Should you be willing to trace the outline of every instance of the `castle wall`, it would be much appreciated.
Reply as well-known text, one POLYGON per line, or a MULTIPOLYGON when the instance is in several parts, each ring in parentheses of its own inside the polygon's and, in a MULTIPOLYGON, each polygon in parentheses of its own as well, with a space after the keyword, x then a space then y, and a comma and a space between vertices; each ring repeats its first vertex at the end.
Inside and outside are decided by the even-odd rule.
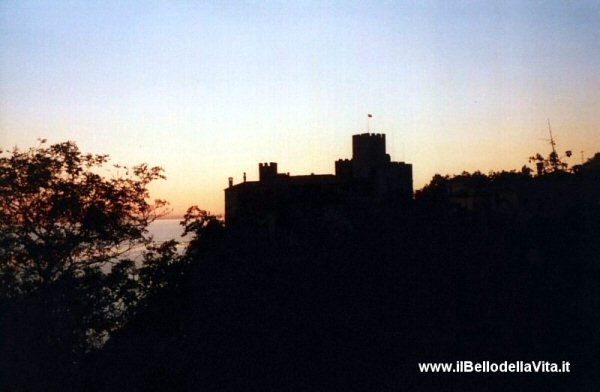
POLYGON ((278 173, 277 162, 259 163, 259 181, 249 182, 229 186, 225 191, 225 213, 228 226, 244 227, 259 226, 265 228, 281 228, 285 226, 293 227, 306 218, 317 222, 326 215, 336 214, 349 216, 355 211, 383 205, 390 206, 410 202, 413 196, 412 179, 412 165, 401 162, 391 162, 385 148, 385 134, 362 134, 353 136, 353 159, 340 159, 335 162, 335 175, 308 175, 294 176, 278 173))

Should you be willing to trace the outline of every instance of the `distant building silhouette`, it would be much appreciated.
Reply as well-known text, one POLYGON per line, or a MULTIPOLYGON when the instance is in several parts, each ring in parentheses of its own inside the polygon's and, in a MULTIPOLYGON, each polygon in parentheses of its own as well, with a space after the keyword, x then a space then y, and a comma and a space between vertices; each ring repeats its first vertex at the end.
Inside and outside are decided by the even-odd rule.
POLYGON ((252 228, 259 227, 271 230, 293 229, 307 223, 327 219, 338 221, 346 221, 351 218, 351 212, 360 209, 391 208, 401 208, 411 201, 413 196, 412 175, 412 165, 402 162, 392 162, 386 151, 385 134, 364 133, 353 136, 353 152, 352 159, 341 159, 335 162, 335 175, 330 174, 289 176, 289 173, 278 173, 277 162, 259 163, 259 181, 246 181, 233 185, 233 179, 229 177, 229 187, 225 189, 225 217, 229 228, 252 228))
POLYGON ((422 190, 417 192, 417 200, 436 203, 440 205, 449 204, 452 210, 491 216, 504 215, 528 219, 532 216, 550 217, 565 214, 569 211, 600 205, 600 152, 585 163, 574 166, 572 170, 538 171, 538 176, 532 176, 526 169, 519 172, 500 172, 487 175, 477 172, 472 174, 465 172, 463 174, 451 177, 438 177, 422 190))

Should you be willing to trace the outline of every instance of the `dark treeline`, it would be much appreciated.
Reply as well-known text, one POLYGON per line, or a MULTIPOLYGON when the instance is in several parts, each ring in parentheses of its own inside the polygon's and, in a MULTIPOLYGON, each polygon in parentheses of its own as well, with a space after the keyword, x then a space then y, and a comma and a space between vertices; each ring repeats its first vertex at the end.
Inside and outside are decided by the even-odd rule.
MULTIPOLYGON (((534 177, 528 173, 464 174, 453 177, 436 176, 407 206, 374 205, 351 214, 343 224, 312 217, 278 230, 229 230, 221 220, 197 208, 191 208, 182 223, 195 236, 183 256, 176 253, 172 242, 148 248, 141 268, 125 260, 106 273, 90 267, 79 273, 65 273, 48 283, 34 278, 26 287, 6 259, 23 247, 18 244, 4 252, 3 279, 12 290, 3 291, 0 331, 2 387, 7 390, 75 390, 98 391, 297 390, 460 391, 471 390, 594 390, 600 383, 597 369, 600 364, 599 300, 600 288, 600 180, 597 157, 575 173, 556 172, 534 177), (572 374, 426 374, 418 372, 418 362, 453 362, 459 360, 482 361, 570 361, 572 374)), ((1 237, 5 244, 19 237, 1 237)))

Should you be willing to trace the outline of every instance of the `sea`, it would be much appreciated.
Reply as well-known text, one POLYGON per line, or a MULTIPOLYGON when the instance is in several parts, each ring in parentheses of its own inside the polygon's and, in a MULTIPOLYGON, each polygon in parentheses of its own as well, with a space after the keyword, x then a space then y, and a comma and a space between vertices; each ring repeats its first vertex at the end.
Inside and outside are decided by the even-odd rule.
MULTIPOLYGON (((147 228, 149 232, 153 237, 155 243, 159 245, 170 240, 174 240, 178 242, 176 249, 179 254, 183 254, 193 235, 189 234, 182 236, 183 232, 183 226, 180 225, 180 219, 162 219, 153 221, 147 228)), ((137 262, 141 262, 144 249, 145 248, 141 246, 134 248, 119 257, 125 259, 123 258, 131 259, 137 262)))
POLYGON ((183 231, 183 226, 180 225, 180 219, 159 219, 151 223, 148 227, 149 232, 153 235, 155 241, 161 243, 166 241, 175 240, 179 242, 189 242, 191 236, 182 237, 183 231))

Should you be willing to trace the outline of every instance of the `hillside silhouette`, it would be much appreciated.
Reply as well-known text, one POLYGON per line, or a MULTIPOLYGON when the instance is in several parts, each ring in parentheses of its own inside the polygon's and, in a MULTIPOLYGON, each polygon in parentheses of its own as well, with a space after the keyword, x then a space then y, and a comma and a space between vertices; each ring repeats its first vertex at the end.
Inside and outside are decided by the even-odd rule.
MULTIPOLYGON (((466 173, 455 176, 437 176, 399 209, 384 201, 344 216, 344 224, 323 214, 306 214, 299 225, 251 225, 251 230, 231 229, 227 222, 196 207, 190 208, 182 223, 194 237, 183 255, 176 254, 173 242, 149 246, 142 267, 124 263, 106 275, 95 270, 56 279, 50 284, 25 290, 14 280, 15 292, 3 293, 0 326, 2 348, 2 385, 6 390, 167 391, 228 390, 386 390, 451 391, 480 390, 594 390, 598 384, 599 347, 600 227, 600 153, 573 172, 559 171, 532 176, 530 172, 466 173), (459 360, 482 361, 571 361, 572 373, 554 374, 419 374, 418 362, 453 362, 459 360), (77 330, 98 330, 105 324, 106 339, 76 351, 64 337, 77 330), (83 298, 99 298, 108 293, 123 306, 107 310, 105 303, 83 308, 76 314, 70 311, 83 298), (18 359, 22 354, 36 359, 36 369, 25 378, 16 373, 29 363, 18 359), (51 297, 63 313, 49 312, 43 322, 36 318, 51 297)), ((3 236, 2 240, 19 248, 14 237, 3 236)), ((4 262, 2 279, 11 278, 4 262)), ((14 259, 5 251, 3 261, 14 259)), ((16 224, 6 216, 3 224, 16 224)), ((4 190, 11 178, 3 177, 4 190)))

